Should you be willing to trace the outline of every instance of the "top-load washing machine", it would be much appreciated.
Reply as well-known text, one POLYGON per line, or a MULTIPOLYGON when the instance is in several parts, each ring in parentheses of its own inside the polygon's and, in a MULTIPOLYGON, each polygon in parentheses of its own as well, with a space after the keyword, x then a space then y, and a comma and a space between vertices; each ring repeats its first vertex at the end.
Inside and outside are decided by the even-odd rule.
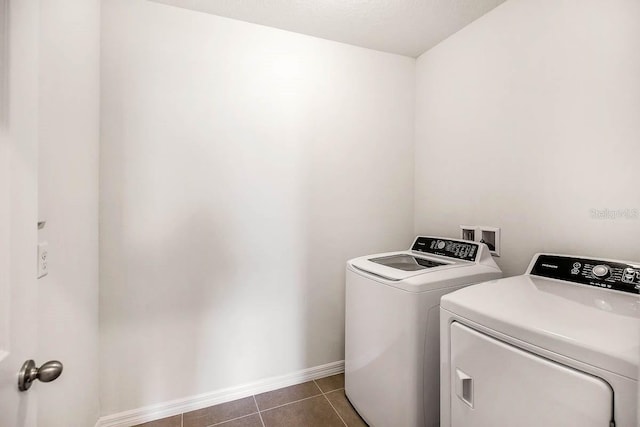
POLYGON ((639 425, 637 415, 640 348, 640 263, 636 263, 551 254, 538 254, 533 259, 526 274, 484 283, 446 295, 441 300, 441 405, 443 427, 634 427, 639 425))
POLYGON ((435 237, 417 237, 409 250, 366 256, 347 261, 346 281, 345 393, 362 418, 372 427, 438 427, 439 413, 439 302, 442 295, 472 284, 501 277, 501 271, 494 261, 487 246, 479 243, 435 237))

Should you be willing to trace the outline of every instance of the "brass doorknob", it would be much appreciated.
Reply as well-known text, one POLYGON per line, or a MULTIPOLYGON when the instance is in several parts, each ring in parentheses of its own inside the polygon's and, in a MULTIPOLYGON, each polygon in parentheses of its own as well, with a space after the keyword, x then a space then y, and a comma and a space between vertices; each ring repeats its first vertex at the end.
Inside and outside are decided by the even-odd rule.
POLYGON ((20 391, 24 391, 28 390, 36 379, 42 382, 49 382, 53 381, 59 377, 63 370, 63 366, 61 362, 55 360, 47 362, 38 368, 33 360, 27 360, 23 365, 18 375, 18 387, 20 391))

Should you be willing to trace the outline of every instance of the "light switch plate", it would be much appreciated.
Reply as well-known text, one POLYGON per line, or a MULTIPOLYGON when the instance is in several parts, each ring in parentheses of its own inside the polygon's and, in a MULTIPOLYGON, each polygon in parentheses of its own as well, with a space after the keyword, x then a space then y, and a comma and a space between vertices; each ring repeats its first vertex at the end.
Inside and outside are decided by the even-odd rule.
POLYGON ((38 279, 43 277, 48 274, 48 242, 40 242, 38 245, 38 258, 37 277, 38 279))

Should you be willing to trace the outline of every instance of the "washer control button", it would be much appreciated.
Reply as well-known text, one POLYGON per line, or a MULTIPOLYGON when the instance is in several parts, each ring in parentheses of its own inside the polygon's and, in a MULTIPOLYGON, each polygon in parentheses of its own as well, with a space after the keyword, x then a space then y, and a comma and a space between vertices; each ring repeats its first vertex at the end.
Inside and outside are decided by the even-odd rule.
POLYGON ((609 276, 610 274, 610 270, 608 266, 604 265, 598 265, 594 267, 593 266, 592 272, 595 277, 603 279, 609 276))
POLYGON ((633 284, 635 282, 636 276, 636 270, 633 268, 628 267, 623 270, 622 278, 622 282, 627 283, 633 284))

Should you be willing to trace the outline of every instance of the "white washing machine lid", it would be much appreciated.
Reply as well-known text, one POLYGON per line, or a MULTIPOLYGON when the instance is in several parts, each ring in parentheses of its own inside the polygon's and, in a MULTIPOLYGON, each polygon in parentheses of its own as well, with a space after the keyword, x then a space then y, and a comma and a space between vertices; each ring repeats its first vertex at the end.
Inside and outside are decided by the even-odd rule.
POLYGON ((444 296, 441 301, 442 309, 490 329, 555 353, 637 380, 640 361, 640 301, 637 294, 606 289, 595 284, 587 285, 526 274, 524 275, 496 280, 465 288, 444 296))
POLYGON ((473 242, 444 238, 424 236, 418 236, 409 250, 376 254, 355 258, 347 262, 347 268, 354 273, 366 276, 375 281, 412 292, 420 292, 447 287, 480 282, 493 279, 502 276, 501 271, 494 261, 488 249, 485 245, 473 242))

